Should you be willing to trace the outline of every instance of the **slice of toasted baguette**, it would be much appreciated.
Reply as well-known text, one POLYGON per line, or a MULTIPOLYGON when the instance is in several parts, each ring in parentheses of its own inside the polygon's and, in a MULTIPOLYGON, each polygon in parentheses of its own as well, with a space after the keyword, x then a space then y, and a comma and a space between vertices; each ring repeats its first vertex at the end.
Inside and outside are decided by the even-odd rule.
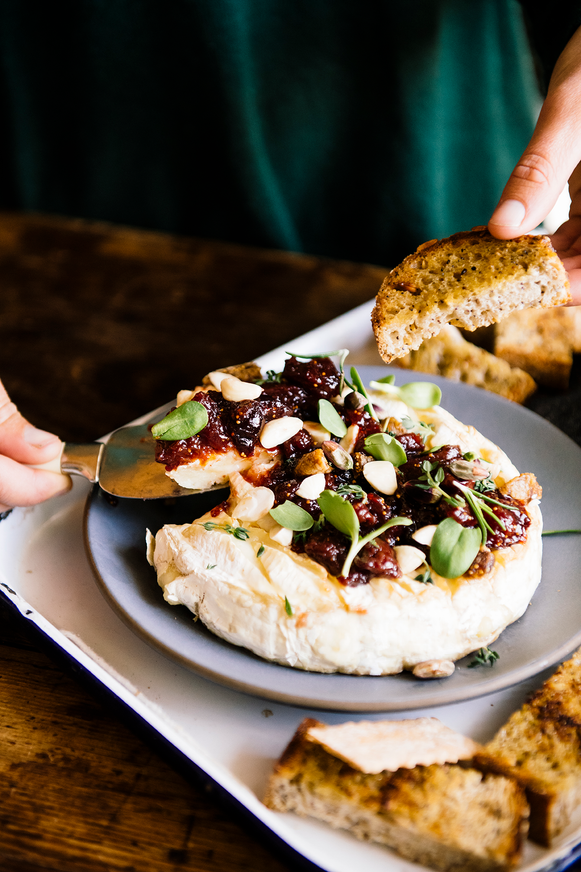
POLYGON ((510 240, 497 240, 485 229, 458 233, 440 241, 434 240, 422 245, 387 276, 377 296, 372 316, 372 322, 380 355, 387 363, 418 348, 423 340, 437 334, 447 322, 471 330, 499 321, 514 311, 526 307, 550 307, 568 302, 570 297, 567 273, 547 236, 523 236, 510 240))
POLYGON ((581 648, 553 674, 520 710, 514 713, 491 741, 475 754, 475 764, 486 772, 497 772, 514 778, 525 788, 531 809, 530 826, 530 839, 549 847, 553 840, 569 823, 573 812, 581 803, 581 648))
POLYGON ((394 362, 397 366, 426 373, 444 376, 454 381, 460 381, 480 387, 505 397, 515 402, 522 403, 536 390, 536 383, 528 373, 466 340, 462 335, 459 329, 451 325, 446 325, 438 335, 424 341, 419 349, 412 351, 404 357, 394 362))
POLYGON ((573 358, 575 323, 573 309, 565 308, 555 308, 547 311, 535 309, 526 309, 512 314, 496 326, 494 348, 495 354, 514 366, 520 367, 530 374, 539 384, 564 390, 568 387, 573 358))
POLYGON ((337 828, 347 829, 358 838, 387 845, 410 860, 448 872, 498 872, 512 868, 520 859, 522 840, 526 834, 528 809, 522 789, 513 780, 488 775, 454 764, 440 764, 369 774, 359 771, 307 737, 310 727, 324 726, 308 717, 300 726, 275 768, 270 780, 264 802, 271 809, 315 817, 337 828))

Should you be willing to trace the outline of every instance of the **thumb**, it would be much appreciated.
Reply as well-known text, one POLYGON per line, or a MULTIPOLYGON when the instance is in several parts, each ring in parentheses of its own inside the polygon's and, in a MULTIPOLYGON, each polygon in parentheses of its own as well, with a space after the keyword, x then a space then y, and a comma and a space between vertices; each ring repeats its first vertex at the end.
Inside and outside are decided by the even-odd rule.
POLYGON ((21 463, 30 464, 39 464, 47 462, 57 456, 60 451, 62 444, 57 436, 34 427, 19 413, 15 405, 10 398, 0 380, 0 455, 5 455, 21 463))
POLYGON ((526 149, 512 173, 488 225, 490 232, 498 238, 507 239, 529 232, 539 225, 548 215, 576 166, 581 160, 581 115, 578 110, 581 103, 581 28, 579 28, 559 58, 533 135, 526 149))

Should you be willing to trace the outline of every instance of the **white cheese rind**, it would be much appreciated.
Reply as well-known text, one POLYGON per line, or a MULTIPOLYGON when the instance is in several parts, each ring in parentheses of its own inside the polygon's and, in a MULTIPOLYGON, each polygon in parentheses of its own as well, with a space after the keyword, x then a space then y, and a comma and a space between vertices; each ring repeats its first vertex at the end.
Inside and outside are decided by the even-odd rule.
MULTIPOLYGON (((201 523, 207 519, 219 524, 237 523, 225 513, 182 526, 167 525, 157 533, 153 560, 166 601, 187 605, 215 634, 268 660, 309 671, 375 675, 394 674, 428 660, 456 660, 493 642, 506 626, 523 615, 541 578, 541 514, 536 501, 527 507, 532 522, 525 542, 496 552, 493 570, 480 578, 447 580, 432 573, 434 584, 423 584, 406 575, 399 579, 375 577, 366 585, 345 588, 319 564, 279 544, 257 523, 243 524, 250 531, 248 540, 240 540, 221 529, 205 530, 201 523), (285 598, 293 613, 287 614, 285 598)), ((493 476, 498 486, 519 474, 504 452, 475 430, 460 423, 441 408, 422 411, 422 420, 434 424, 433 446, 439 444, 438 433, 445 431, 447 444, 459 444, 464 451, 474 451, 492 464, 493 476)))

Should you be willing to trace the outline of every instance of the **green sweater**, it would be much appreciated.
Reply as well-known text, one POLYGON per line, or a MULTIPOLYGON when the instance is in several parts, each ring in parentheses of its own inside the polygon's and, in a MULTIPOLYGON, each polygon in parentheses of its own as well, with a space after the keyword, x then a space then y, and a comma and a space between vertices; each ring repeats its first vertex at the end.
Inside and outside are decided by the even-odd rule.
POLYGON ((423 241, 486 222, 514 165, 531 134, 540 99, 519 3, 507 0, 217 0, 0 0, 0 206, 98 219, 161 230, 390 265, 423 241))

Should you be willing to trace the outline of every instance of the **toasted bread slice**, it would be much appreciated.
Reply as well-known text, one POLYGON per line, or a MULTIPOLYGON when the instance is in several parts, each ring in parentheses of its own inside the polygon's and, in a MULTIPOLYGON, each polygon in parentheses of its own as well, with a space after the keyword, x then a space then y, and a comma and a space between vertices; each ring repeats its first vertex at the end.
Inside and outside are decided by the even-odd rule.
POLYGON ((513 366, 519 367, 529 373, 539 384, 560 389, 567 389, 572 365, 576 329, 574 309, 566 308, 555 308, 547 311, 536 309, 526 309, 512 314, 496 326, 494 350, 495 354, 513 366))
POLYGON ((512 869, 520 857, 522 841, 526 833, 528 808, 522 789, 509 779, 487 775, 455 764, 437 764, 371 774, 360 771, 308 738, 309 728, 325 726, 308 717, 300 726, 276 767, 268 785, 265 804, 272 809, 311 816, 328 823, 333 827, 347 829, 358 838, 387 845, 410 860, 449 872, 481 872, 512 869))
POLYGON ((514 778, 525 788, 531 808, 530 827, 530 839, 549 847, 553 840, 569 823, 573 811, 581 801, 581 648, 553 674, 520 710, 514 713, 491 741, 475 754, 475 763, 486 772, 497 772, 514 778))
POLYGON ((474 385, 503 396, 515 402, 522 403, 536 390, 536 383, 528 373, 464 339, 459 329, 451 325, 446 325, 438 335, 424 341, 420 347, 393 363, 404 368, 447 377, 452 380, 474 385))
POLYGON ((568 275, 547 236, 523 236, 510 240, 497 240, 485 229, 458 233, 440 241, 434 240, 422 245, 387 276, 377 296, 372 321, 380 355, 387 363, 418 348, 424 340, 437 334, 447 322, 471 330, 499 321, 514 311, 527 307, 549 307, 564 304, 570 300, 568 275))

